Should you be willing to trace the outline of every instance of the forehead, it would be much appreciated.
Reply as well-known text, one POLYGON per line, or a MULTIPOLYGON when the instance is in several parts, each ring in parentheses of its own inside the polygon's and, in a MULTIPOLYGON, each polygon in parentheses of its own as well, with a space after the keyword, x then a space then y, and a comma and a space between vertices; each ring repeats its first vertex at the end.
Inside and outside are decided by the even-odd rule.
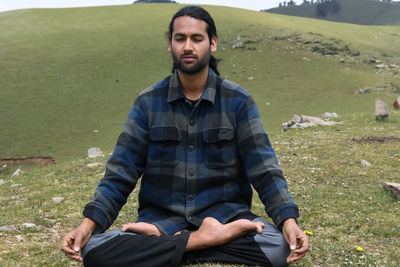
POLYGON ((181 16, 183 17, 179 17, 174 20, 174 28, 173 35, 177 34, 177 33, 186 35, 199 34, 207 35, 207 24, 205 21, 198 19, 186 16, 181 16))

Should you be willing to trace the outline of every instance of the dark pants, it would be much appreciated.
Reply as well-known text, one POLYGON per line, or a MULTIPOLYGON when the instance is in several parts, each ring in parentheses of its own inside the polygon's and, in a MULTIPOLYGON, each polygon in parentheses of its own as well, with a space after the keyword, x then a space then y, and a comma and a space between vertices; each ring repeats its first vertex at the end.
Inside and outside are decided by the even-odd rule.
POLYGON ((182 232, 182 234, 174 236, 150 236, 137 234, 129 232, 123 232, 119 229, 92 236, 90 240, 82 250, 83 262, 85 266, 141 266, 146 267, 157 266, 176 266, 188 264, 207 263, 215 262, 265 266, 286 266, 286 258, 290 253, 289 248, 282 234, 277 228, 260 217, 257 217, 250 220, 263 222, 265 226, 261 234, 252 233, 223 245, 201 250, 188 252, 184 252, 190 232, 182 232))

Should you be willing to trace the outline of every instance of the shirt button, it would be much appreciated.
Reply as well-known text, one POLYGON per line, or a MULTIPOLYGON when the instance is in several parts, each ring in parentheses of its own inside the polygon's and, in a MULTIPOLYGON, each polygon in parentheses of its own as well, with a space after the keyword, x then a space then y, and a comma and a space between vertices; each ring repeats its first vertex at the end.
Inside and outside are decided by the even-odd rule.
POLYGON ((192 216, 188 216, 188 220, 191 221, 192 220, 192 216))
POLYGON ((190 145, 188 149, 189 149, 190 152, 194 151, 195 148, 194 145, 190 145))
POLYGON ((191 194, 188 195, 188 200, 191 201, 194 199, 193 195, 191 194))
POLYGON ((193 176, 194 175, 194 171, 195 170, 191 169, 189 171, 189 176, 193 176))
POLYGON ((189 124, 191 125, 189 126, 194 126, 195 124, 195 119, 190 119, 189 124))

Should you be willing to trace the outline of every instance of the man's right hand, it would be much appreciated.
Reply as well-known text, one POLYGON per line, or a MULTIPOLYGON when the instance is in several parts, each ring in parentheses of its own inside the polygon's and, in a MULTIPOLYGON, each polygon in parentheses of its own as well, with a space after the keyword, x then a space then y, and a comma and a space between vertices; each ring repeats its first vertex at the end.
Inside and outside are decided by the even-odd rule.
POLYGON ((75 229, 65 235, 63 240, 61 249, 65 254, 68 257, 77 261, 82 262, 82 258, 78 255, 81 249, 88 241, 92 233, 96 226, 96 223, 92 220, 88 218, 84 218, 81 224, 75 229))

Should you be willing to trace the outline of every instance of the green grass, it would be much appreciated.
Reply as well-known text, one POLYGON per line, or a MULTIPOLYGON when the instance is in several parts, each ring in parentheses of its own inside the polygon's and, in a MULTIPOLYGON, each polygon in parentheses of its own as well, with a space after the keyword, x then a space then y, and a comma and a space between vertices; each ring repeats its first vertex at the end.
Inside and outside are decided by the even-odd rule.
MULTIPOLYGON (((0 158, 36 156, 52 156, 59 162, 85 156, 88 148, 95 146, 105 151, 112 150, 132 103, 139 92, 152 84, 169 75, 171 64, 165 34, 170 18, 181 5, 147 5, 60 9, 37 9, 0 12, 0 69, 2 74, 0 80, 0 158)), ((245 87, 255 98, 267 129, 273 134, 280 132, 281 123, 288 120, 296 113, 316 116, 327 111, 348 115, 354 112, 374 111, 374 97, 381 97, 389 103, 393 102, 396 95, 394 88, 400 85, 399 70, 377 71, 368 62, 372 55, 388 63, 397 63, 400 59, 400 52, 397 45, 400 41, 399 27, 361 26, 285 16, 224 7, 206 6, 215 18, 219 32, 219 50, 216 56, 222 59, 220 66, 222 75, 245 87), (341 49, 346 46, 361 52, 361 57, 353 58, 342 52, 335 56, 327 57, 308 50, 316 41, 336 46, 341 49), (354 91, 365 87, 378 87, 386 89, 370 95, 356 95, 354 91), (233 49, 232 44, 236 43, 239 34, 242 41, 251 41, 242 49, 233 49), (346 63, 339 63, 342 57, 346 63)))
MULTIPOLYGON (((371 136, 399 136, 400 111, 391 110, 390 120, 377 123, 369 113, 356 113, 337 119, 344 124, 327 127, 317 127, 274 134, 270 138, 288 182, 290 190, 295 201, 299 206, 301 215, 299 222, 302 228, 313 233, 310 238, 310 251, 304 259, 292 266, 353 266, 357 265, 374 266, 396 266, 400 260, 400 234, 398 220, 400 213, 400 202, 382 188, 383 182, 399 182, 400 168, 400 142, 378 144, 358 143, 351 140, 371 136), (363 167, 360 160, 368 160, 372 167, 363 167), (356 250, 357 246, 363 247, 362 253, 356 250)), ((19 165, 10 165, 0 169, 0 177, 5 183, 0 186, 0 226, 14 226, 17 230, 8 232, 0 232, 0 266, 15 266, 19 264, 30 266, 61 266, 76 265, 67 259, 59 249, 63 235, 80 223, 83 206, 88 202, 104 172, 104 166, 89 168, 88 163, 98 162, 105 163, 105 158, 98 159, 79 159, 72 161, 65 161, 56 165, 47 167, 39 167, 32 165, 22 165, 23 174, 18 177, 10 177, 19 165), (58 204, 52 202, 53 197, 65 197, 64 201, 58 204), (36 223, 36 228, 23 228, 22 223, 36 223), (12 188, 12 184, 22 184, 12 188)), ((124 223, 134 221, 137 217, 137 189, 135 189, 111 228, 118 228, 124 223)), ((265 217, 263 206, 255 196, 252 211, 265 217)))
MULTIPOLYGON (((329 14, 325 17, 322 18, 327 20, 340 22, 360 24, 363 25, 400 25, 400 3, 393 1, 391 3, 374 0, 337 0, 341 7, 340 11, 336 14, 329 14)), ((301 5, 295 6, 274 8, 267 10, 267 12, 296 16, 321 19, 321 18, 316 16, 316 10, 317 4, 311 5, 301 5)))

